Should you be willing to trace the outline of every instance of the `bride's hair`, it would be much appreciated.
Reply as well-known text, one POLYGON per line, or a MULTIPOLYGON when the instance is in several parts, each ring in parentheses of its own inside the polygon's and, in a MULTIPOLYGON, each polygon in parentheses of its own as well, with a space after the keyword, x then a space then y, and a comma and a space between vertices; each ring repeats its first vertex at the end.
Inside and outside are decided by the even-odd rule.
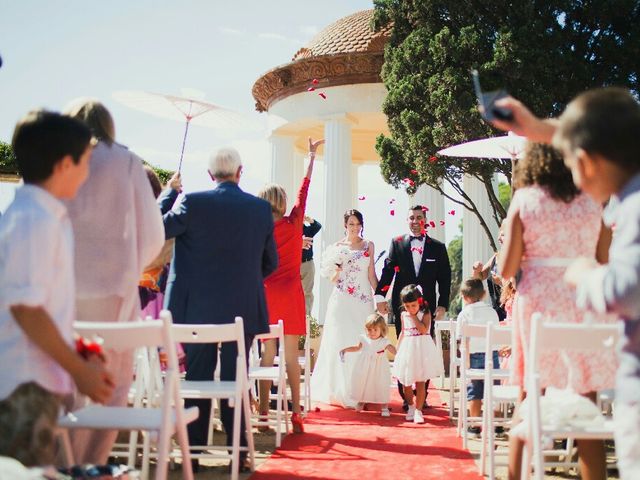
POLYGON ((361 212, 355 209, 350 209, 345 212, 344 217, 344 224, 345 228, 346 228, 349 218, 353 216, 357 218, 361 225, 361 235, 363 234, 364 230, 364 225, 363 216, 361 212))

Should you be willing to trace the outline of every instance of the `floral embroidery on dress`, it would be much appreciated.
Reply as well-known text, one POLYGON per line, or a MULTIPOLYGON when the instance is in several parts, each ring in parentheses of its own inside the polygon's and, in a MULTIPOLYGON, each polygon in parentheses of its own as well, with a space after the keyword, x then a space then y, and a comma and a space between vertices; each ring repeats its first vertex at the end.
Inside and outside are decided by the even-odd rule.
POLYGON ((358 250, 353 250, 346 246, 339 246, 340 250, 340 255, 343 259, 342 266, 342 272, 336 283, 336 289, 353 297, 362 302, 367 303, 372 302, 372 295, 370 285, 368 281, 368 270, 370 261, 369 246, 369 242, 365 242, 363 248, 358 250), (362 280, 366 277, 366 281, 362 280))

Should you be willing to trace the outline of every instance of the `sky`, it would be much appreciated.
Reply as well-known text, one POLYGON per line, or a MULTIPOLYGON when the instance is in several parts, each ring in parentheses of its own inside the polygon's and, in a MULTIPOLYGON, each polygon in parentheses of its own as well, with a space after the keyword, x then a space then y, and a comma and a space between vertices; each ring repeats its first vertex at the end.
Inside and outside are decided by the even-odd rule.
MULTIPOLYGON (((318 32, 338 19, 360 10, 372 8, 371 0, 326 0, 322 2, 301 0, 214 0, 154 1, 150 0, 95 2, 72 0, 0 0, 0 53, 3 63, 0 73, 0 140, 10 142, 15 122, 33 107, 61 110, 76 97, 94 97, 103 102, 112 113, 116 127, 116 139, 152 164, 169 169, 176 169, 184 130, 184 124, 134 110, 117 102, 113 97, 115 91, 138 90, 178 95, 187 94, 244 113, 260 124, 266 124, 265 114, 255 113, 251 87, 263 73, 286 62, 318 32)), ((270 179, 270 148, 264 132, 233 131, 225 132, 193 125, 189 131, 183 169, 183 183, 186 192, 212 188, 205 171, 209 155, 221 146, 232 145, 240 150, 245 168, 241 187, 253 194, 270 179)), ((359 168, 359 194, 368 197, 358 205, 365 215, 365 235, 376 243, 378 251, 386 247, 392 237, 405 230, 404 215, 408 202, 407 196, 384 183, 376 165, 359 168), (396 199, 396 216, 390 216, 389 200, 396 199)), ((307 203, 309 213, 322 219, 323 164, 318 162, 307 203)), ((12 195, 5 186, 0 192, 0 210, 4 210, 12 195)), ((446 236, 449 241, 457 230, 456 222, 448 222, 446 236)))

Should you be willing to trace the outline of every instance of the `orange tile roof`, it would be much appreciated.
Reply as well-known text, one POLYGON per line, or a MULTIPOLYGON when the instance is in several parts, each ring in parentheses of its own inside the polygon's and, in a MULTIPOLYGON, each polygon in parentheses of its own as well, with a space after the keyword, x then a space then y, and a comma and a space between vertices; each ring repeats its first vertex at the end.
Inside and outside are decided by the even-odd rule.
POLYGON ((378 32, 373 32, 371 25, 374 9, 360 11, 338 20, 321 31, 304 47, 293 56, 292 61, 319 56, 350 53, 382 52, 390 33, 390 26, 378 32))

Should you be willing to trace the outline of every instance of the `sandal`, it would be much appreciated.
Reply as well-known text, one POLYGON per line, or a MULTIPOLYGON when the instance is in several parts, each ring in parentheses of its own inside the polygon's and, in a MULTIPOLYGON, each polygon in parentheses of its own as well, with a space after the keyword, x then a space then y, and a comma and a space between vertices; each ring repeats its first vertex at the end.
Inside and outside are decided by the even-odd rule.
POLYGON ((293 433, 304 433, 304 429, 303 420, 299 413, 293 413, 291 417, 292 429, 293 433))
MULTIPOLYGON (((257 430, 262 433, 266 433, 271 431, 271 429, 269 425, 259 425, 258 427, 257 425, 257 430)), ((261 421, 265 421, 268 416, 269 412, 265 411, 266 412, 260 412, 259 415, 259 420, 261 421)))

